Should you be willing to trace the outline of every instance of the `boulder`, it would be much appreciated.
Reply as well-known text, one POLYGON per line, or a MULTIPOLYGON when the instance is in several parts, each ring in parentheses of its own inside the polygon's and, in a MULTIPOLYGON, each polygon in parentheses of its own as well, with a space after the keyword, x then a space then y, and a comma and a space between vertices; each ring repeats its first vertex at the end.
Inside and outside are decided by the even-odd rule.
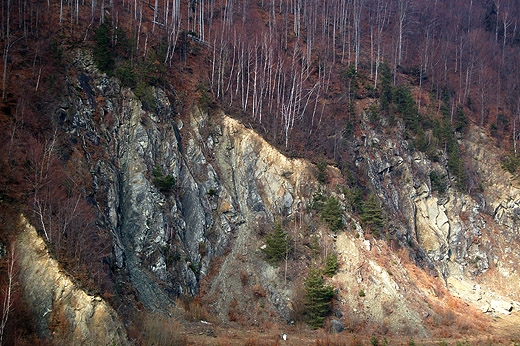
POLYGON ((509 302, 508 302, 501 300, 493 300, 490 302, 490 306, 491 310, 497 313, 508 315, 512 312, 513 308, 513 305, 509 302))
POLYGON ((342 323, 338 320, 334 319, 332 320, 331 321, 331 332, 334 333, 340 333, 344 331, 344 327, 342 323))

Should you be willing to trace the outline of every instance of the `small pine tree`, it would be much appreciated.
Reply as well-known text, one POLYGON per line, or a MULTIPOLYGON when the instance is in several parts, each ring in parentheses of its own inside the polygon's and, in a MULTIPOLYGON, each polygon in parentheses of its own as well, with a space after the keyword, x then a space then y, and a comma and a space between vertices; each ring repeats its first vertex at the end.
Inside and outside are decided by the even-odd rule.
POLYGON ((419 127, 419 116, 417 107, 411 91, 409 87, 400 86, 395 89, 394 96, 395 107, 397 112, 400 113, 404 121, 406 128, 415 134, 419 127))
POLYGON ((431 171, 429 174, 431 185, 432 190, 437 192, 440 194, 444 194, 447 190, 447 184, 446 175, 442 175, 438 173, 435 171, 431 171))
POLYGON ((321 271, 315 268, 310 268, 309 273, 305 281, 304 288, 305 286, 305 308, 306 322, 313 328, 319 328, 323 327, 324 321, 331 308, 331 303, 334 296, 333 287, 325 284, 321 271))
POLYGON ((454 176, 456 180, 457 186, 460 190, 464 190, 466 187, 468 178, 466 169, 463 158, 460 152, 460 150, 455 138, 451 138, 447 145, 448 159, 448 169, 450 173, 454 176))
POLYGON ((272 233, 266 236, 266 240, 267 246, 262 251, 266 256, 268 263, 274 266, 278 265, 283 258, 288 254, 289 250, 289 242, 287 233, 283 231, 282 227, 280 222, 276 222, 274 229, 272 233))
POLYGON ((354 187, 352 188, 347 190, 346 192, 346 196, 347 200, 349 203, 353 213, 359 213, 362 211, 363 199, 363 191, 358 187, 354 187))
POLYGON ((466 133, 468 129, 469 120, 468 119, 464 113, 462 106, 459 105, 457 108, 454 119, 453 123, 453 127, 455 131, 462 133, 466 133))
POLYGON ((324 275, 331 277, 335 275, 339 267, 338 258, 336 253, 330 253, 326 258, 325 262, 324 275))
POLYGON ((325 184, 326 184, 328 176, 327 175, 327 166, 326 162, 322 159, 316 165, 316 166, 318 170, 317 175, 317 179, 320 183, 325 184))
POLYGON ((110 73, 113 68, 115 63, 114 58, 114 53, 112 49, 110 39, 111 29, 108 24, 102 23, 95 31, 94 35, 94 39, 95 45, 93 51, 93 58, 95 63, 99 70, 106 73, 110 73))
POLYGON ((518 157, 513 153, 508 153, 502 160, 502 168, 512 174, 515 174, 518 169, 520 166, 520 157, 518 157))
POLYGON ((381 89, 380 104, 380 109, 383 114, 387 116, 391 116, 391 108, 390 106, 392 102, 393 96, 392 77, 392 73, 390 67, 384 62, 381 66, 381 81, 380 85, 381 89))
POLYGON ((370 227, 377 235, 384 226, 384 222, 382 214, 382 210, 374 194, 370 194, 367 200, 363 203, 363 207, 361 217, 363 224, 370 227))
POLYGON ((312 203, 311 208, 316 211, 321 212, 323 209, 326 203, 326 198, 322 191, 320 186, 320 188, 313 193, 312 199, 312 203))
POLYGON ((343 227, 343 222, 342 217, 343 213, 342 208, 339 202, 335 197, 331 196, 327 200, 325 204, 321 213, 321 219, 327 223, 331 231, 336 232, 343 227))

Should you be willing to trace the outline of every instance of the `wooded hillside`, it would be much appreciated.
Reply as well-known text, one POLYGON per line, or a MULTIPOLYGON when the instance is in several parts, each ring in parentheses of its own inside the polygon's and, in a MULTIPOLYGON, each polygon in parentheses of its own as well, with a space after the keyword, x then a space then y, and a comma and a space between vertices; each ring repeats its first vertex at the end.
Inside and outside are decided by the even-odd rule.
MULTIPOLYGON (((394 0, 146 0, 2 0, 1 5, 0 45, 2 49, 0 117, 0 201, 5 206, 20 208, 28 214, 60 260, 86 285, 109 296, 113 286, 104 259, 110 255, 109 234, 96 223, 96 206, 90 199, 93 182, 87 168, 82 165, 76 138, 59 130, 66 118, 66 109, 60 109, 61 94, 70 93, 64 80, 71 60, 64 57, 76 48, 90 49, 98 69, 109 76, 116 76, 123 86, 130 88, 148 110, 156 107, 152 87, 162 87, 177 101, 179 117, 194 102, 210 114, 221 109, 257 131, 287 154, 338 166, 346 176, 354 175, 349 185, 358 196, 370 194, 354 164, 351 148, 356 140, 363 138, 362 122, 390 137, 395 129, 403 129, 410 148, 425 152, 432 161, 446 156, 448 170, 456 188, 470 193, 480 188, 478 179, 458 141, 467 134, 471 124, 485 128, 504 149, 504 167, 514 173, 520 165, 517 155, 520 114, 520 4, 513 0, 394 0)), ((446 177, 432 174, 432 187, 441 193, 447 188, 446 177)), ((7 243, 12 229, 5 225, 2 240, 7 243)), ((176 182, 164 180, 166 191, 176 182)), ((103 114, 103 121, 110 122, 112 114, 103 114)))
POLYGON ((520 34, 517 28, 519 5, 513 1, 419 1, 403 0, 387 2, 381 0, 313 1, 296 0, 248 1, 119 1, 69 1, 51 2, 6 0, 2 4, 2 98, 6 101, 18 94, 21 86, 26 85, 25 91, 41 95, 49 91, 56 72, 49 64, 65 50, 77 46, 92 46, 100 68, 121 78, 123 82, 143 93, 146 85, 168 82, 164 78, 193 73, 193 59, 198 69, 194 82, 204 102, 216 101, 221 106, 247 115, 249 121, 261 124, 270 137, 298 153, 302 138, 309 149, 318 138, 339 136, 330 130, 331 124, 338 129, 349 128, 359 113, 388 91, 384 79, 388 78, 389 85, 410 87, 419 112, 439 114, 439 108, 445 106, 451 118, 459 106, 477 124, 487 127, 499 139, 509 143, 515 138, 519 110, 518 79, 518 51, 520 34), (368 97, 368 102, 355 102, 368 97))

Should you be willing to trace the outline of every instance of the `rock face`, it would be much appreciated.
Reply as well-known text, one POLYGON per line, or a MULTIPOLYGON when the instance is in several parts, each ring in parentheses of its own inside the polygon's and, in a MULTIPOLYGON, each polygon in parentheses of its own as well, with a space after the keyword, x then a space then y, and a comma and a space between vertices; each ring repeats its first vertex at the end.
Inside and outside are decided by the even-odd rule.
POLYGON ((441 156, 437 162, 433 162, 422 153, 409 150, 407 142, 396 136, 389 140, 372 140, 383 135, 367 125, 364 145, 357 144, 358 157, 371 157, 371 160, 356 159, 358 166, 370 179, 371 188, 379 197, 392 219, 389 232, 397 238, 418 244, 415 248, 416 263, 439 274, 451 292, 479 308, 490 304, 494 296, 509 297, 504 301, 519 300, 520 292, 517 283, 520 278, 514 266, 520 259, 518 238, 515 231, 520 193, 517 181, 501 168, 500 151, 491 144, 491 140, 479 128, 473 127, 466 138, 458 143, 471 159, 467 165, 477 174, 481 185, 473 187, 469 193, 462 193, 451 186, 446 158, 441 156), (431 178, 432 171, 445 179, 446 190, 442 192, 435 191, 431 178))
POLYGON ((196 295, 198 288, 198 277, 207 270, 208 259, 203 259, 203 253, 209 257, 223 250, 222 243, 226 244, 226 235, 218 236, 220 244, 210 244, 205 234, 212 228, 218 235, 221 231, 220 223, 214 223, 209 192, 219 190, 215 172, 205 165, 205 159, 196 148, 188 148, 185 154, 182 149, 173 106, 162 90, 153 90, 156 103, 154 109, 148 109, 127 89, 121 88, 117 81, 100 75, 93 66, 88 54, 77 52, 71 68, 78 73, 69 81, 70 97, 65 100, 61 110, 63 114, 63 127, 80 139, 95 182, 93 196, 101 208, 104 226, 111 230, 114 240, 114 263, 117 268, 126 272, 142 303, 151 310, 163 310, 173 305, 172 298, 182 294, 196 295), (171 186, 161 187, 156 179, 170 178, 171 186), (91 153, 97 153, 95 158, 91 153))
POLYGON ((76 286, 69 276, 64 273, 57 262, 49 256, 45 243, 39 236, 34 228, 22 220, 24 230, 18 237, 16 243, 16 252, 20 268, 19 275, 23 297, 28 304, 40 335, 52 340, 53 344, 84 345, 127 345, 126 332, 116 313, 101 297, 88 294, 76 286))
MULTIPOLYGON (((210 114, 194 106, 184 107, 171 91, 149 87, 155 104, 146 106, 129 89, 96 71, 87 53, 77 50, 71 58, 67 95, 56 113, 61 127, 80 144, 94 181, 91 197, 98 207, 100 223, 112 232, 113 244, 113 265, 122 277, 128 278, 140 301, 150 310, 168 310, 179 295, 197 295, 204 280, 204 295, 221 320, 229 320, 232 311, 249 313, 247 323, 258 323, 257 318, 274 314, 290 321, 293 305, 291 298, 296 289, 297 267, 285 270, 284 285, 280 284, 281 271, 263 261, 259 249, 263 245, 261 237, 277 218, 284 217, 310 225, 322 244, 328 244, 327 231, 314 224, 306 211, 318 186, 313 165, 303 160, 286 158, 253 131, 223 114, 210 114)), ((455 294, 480 307, 495 301, 519 299, 518 275, 515 265, 520 259, 514 228, 520 211, 520 190, 505 178, 498 162, 490 162, 482 148, 487 138, 478 130, 463 143, 484 184, 471 195, 461 193, 450 187, 445 157, 434 163, 422 153, 413 151, 399 134, 386 138, 367 123, 363 137, 349 140, 359 173, 367 182, 366 188, 378 196, 387 214, 387 238, 407 250, 414 263, 432 277, 437 277, 455 294), (446 192, 434 191, 430 177, 433 171, 446 178, 446 192), (476 295, 473 288, 483 278, 489 285, 481 284, 476 295)), ((374 321, 393 331, 402 331, 404 325, 409 332, 428 335, 422 321, 435 311, 417 308, 433 288, 416 284, 384 240, 371 240, 352 216, 345 212, 346 233, 339 236, 330 247, 341 253, 340 273, 332 280, 337 284, 343 315, 359 316, 359 321, 374 321)), ((346 198, 331 187, 326 193, 335 195, 344 206, 346 198)), ((329 166, 329 174, 341 181, 339 171, 329 166)), ((293 235, 303 244, 306 240, 297 229, 293 235)))
MULTIPOLYGON (((191 111, 190 121, 185 124, 179 119, 173 101, 160 89, 153 89, 155 104, 153 109, 146 108, 129 89, 121 88, 116 80, 107 78, 96 71, 87 53, 78 51, 72 58, 69 94, 59 111, 63 127, 72 135, 79 139, 94 180, 93 198, 98 203, 104 226, 110 229, 114 240, 114 265, 127 274, 142 303, 151 310, 168 310, 177 296, 185 294, 194 296, 198 293, 200 279, 207 275, 211 259, 221 256, 231 248, 235 249, 225 263, 233 262, 239 254, 247 257, 247 252, 256 250, 255 244, 248 244, 259 224, 270 225, 280 213, 291 214, 294 209, 303 208, 314 189, 311 177, 312 166, 304 161, 287 159, 264 141, 256 134, 222 114, 213 119, 195 107, 191 111), (171 188, 161 188, 156 180, 171 176, 175 182, 171 188)), ((286 302, 282 303, 279 290, 271 289, 270 294, 288 319, 286 302)), ((254 271, 269 276, 272 270, 255 265, 254 271)), ((230 269, 230 275, 236 275, 236 269, 230 269)))

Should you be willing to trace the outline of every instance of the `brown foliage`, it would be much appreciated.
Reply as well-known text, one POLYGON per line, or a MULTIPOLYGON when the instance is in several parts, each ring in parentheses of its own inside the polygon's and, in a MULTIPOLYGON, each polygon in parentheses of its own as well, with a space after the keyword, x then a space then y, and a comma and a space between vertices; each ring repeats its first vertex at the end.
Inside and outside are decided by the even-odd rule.
POLYGON ((189 321, 201 321, 199 320, 211 321, 211 315, 208 311, 205 304, 201 300, 200 296, 193 297, 184 296, 180 302, 184 309, 185 313, 185 319, 189 321))
POLYGON ((265 338, 253 337, 251 337, 246 341, 245 346, 277 346, 281 345, 281 343, 279 339, 273 340, 265 340, 265 338))
POLYGON ((316 338, 314 346, 345 346, 349 345, 345 339, 344 337, 331 336, 327 335, 324 339, 317 339, 316 338))
POLYGON ((237 299, 233 299, 229 305, 228 316, 229 321, 235 322, 237 321, 239 312, 237 311, 238 303, 236 300, 237 299))
POLYGON ((247 272, 243 270, 240 273, 240 280, 243 286, 245 286, 247 285, 249 280, 249 276, 247 272))
POLYGON ((141 323, 140 328, 140 343, 144 345, 154 345, 158 346, 177 345, 181 346, 188 345, 187 336, 183 334, 183 328, 180 322, 170 317, 165 316, 161 314, 143 313, 140 319, 141 323))
POLYGON ((251 289, 255 297, 259 298, 263 298, 267 295, 266 294, 262 286, 258 284, 251 286, 251 289))

